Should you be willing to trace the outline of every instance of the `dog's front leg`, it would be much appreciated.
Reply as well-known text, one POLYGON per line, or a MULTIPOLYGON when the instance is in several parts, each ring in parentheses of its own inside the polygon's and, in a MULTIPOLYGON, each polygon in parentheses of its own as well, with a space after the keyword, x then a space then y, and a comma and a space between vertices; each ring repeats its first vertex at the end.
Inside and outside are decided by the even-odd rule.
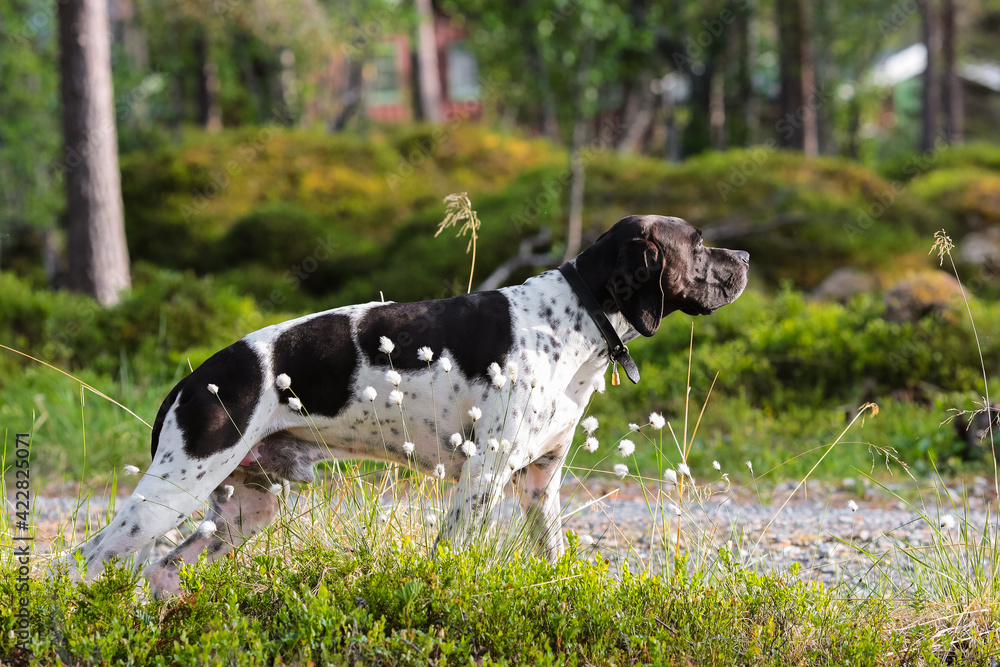
POLYGON ((489 451, 484 455, 473 456, 464 466, 457 490, 447 513, 435 545, 435 552, 442 541, 448 541, 453 549, 460 550, 482 537, 492 512, 502 498, 503 488, 510 482, 511 470, 506 461, 507 457, 506 453, 489 451))
POLYGON ((561 473, 566 453, 548 455, 540 457, 526 467, 521 477, 520 502, 527 524, 528 532, 535 541, 544 556, 551 561, 557 560, 565 550, 565 543, 561 521, 561 503, 560 499, 561 473))

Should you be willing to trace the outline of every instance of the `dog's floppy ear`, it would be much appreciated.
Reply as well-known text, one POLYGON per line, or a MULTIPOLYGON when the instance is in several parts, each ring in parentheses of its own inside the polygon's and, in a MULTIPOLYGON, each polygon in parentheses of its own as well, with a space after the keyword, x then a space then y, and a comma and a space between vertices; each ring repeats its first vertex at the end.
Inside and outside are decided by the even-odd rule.
POLYGON ((613 297, 618 308, 633 327, 642 335, 648 337, 654 335, 660 324, 664 311, 664 294, 661 283, 664 260, 663 253, 656 244, 645 240, 633 240, 625 243, 619 252, 616 264, 607 283, 607 288, 613 297))

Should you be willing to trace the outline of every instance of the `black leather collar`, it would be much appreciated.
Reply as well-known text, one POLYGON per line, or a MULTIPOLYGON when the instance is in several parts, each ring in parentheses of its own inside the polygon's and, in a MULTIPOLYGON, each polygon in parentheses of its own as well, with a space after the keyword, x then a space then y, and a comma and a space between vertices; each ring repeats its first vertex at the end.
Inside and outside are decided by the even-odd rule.
POLYGON ((582 303, 585 309, 598 327, 606 341, 612 359, 622 366, 628 378, 635 384, 640 380, 638 369, 627 348, 615 330, 606 313, 581 276, 575 266, 568 262, 558 267, 558 269, 582 303))

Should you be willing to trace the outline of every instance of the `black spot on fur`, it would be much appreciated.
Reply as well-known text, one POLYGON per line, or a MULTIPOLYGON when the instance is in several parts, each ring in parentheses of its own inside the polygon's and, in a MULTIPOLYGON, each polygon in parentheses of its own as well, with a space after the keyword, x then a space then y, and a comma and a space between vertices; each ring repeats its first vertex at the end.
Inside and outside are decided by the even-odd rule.
MULTIPOLYGON (((274 374, 286 373, 290 376, 295 393, 312 415, 316 414, 335 417, 353 397, 349 394, 350 380, 357 368, 357 357, 352 345, 350 319, 347 315, 329 314, 313 318, 286 331, 275 340, 272 367, 274 374)), ((280 402, 286 404, 291 396, 290 392, 280 392, 280 402)))
POLYGON ((487 369, 491 362, 504 363, 513 343, 512 321, 509 300, 500 292, 483 292, 434 301, 381 305, 368 310, 358 322, 358 342, 362 351, 374 365, 387 367, 389 360, 385 354, 378 351, 380 336, 388 336, 396 345, 391 360, 396 369, 416 370, 425 369, 427 364, 417 358, 417 348, 428 345, 437 355, 446 348, 466 377, 489 380, 487 369))
MULTIPOLYGON (((263 381, 263 370, 256 354, 247 343, 240 341, 214 355, 178 384, 163 403, 154 426, 151 452, 156 453, 162 422, 174 401, 179 396, 175 412, 177 423, 183 434, 185 454, 196 459, 205 459, 238 443, 246 429, 259 399, 259 388, 263 381), (218 396, 211 394, 207 388, 208 384, 218 385, 218 396)), ((174 459, 168 451, 163 458, 164 463, 174 459)))
POLYGON ((134 537, 134 536, 138 534, 140 530, 140 526, 138 524, 134 524, 131 529, 130 531, 130 535, 134 537))

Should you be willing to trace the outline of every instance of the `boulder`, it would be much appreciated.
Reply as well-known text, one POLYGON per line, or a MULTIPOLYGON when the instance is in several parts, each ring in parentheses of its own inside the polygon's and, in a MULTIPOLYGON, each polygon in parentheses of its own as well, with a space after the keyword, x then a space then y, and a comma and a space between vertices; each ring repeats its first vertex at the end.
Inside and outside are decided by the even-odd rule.
POLYGON ((922 270, 902 279, 895 283, 884 296, 886 311, 884 316, 885 320, 898 322, 907 321, 914 322, 928 315, 945 312, 962 301, 962 290, 960 284, 951 274, 941 270, 922 270))
POLYGON ((813 297, 817 299, 846 303, 857 294, 871 292, 880 288, 879 279, 874 274, 854 268, 843 267, 830 274, 813 292, 813 297))

